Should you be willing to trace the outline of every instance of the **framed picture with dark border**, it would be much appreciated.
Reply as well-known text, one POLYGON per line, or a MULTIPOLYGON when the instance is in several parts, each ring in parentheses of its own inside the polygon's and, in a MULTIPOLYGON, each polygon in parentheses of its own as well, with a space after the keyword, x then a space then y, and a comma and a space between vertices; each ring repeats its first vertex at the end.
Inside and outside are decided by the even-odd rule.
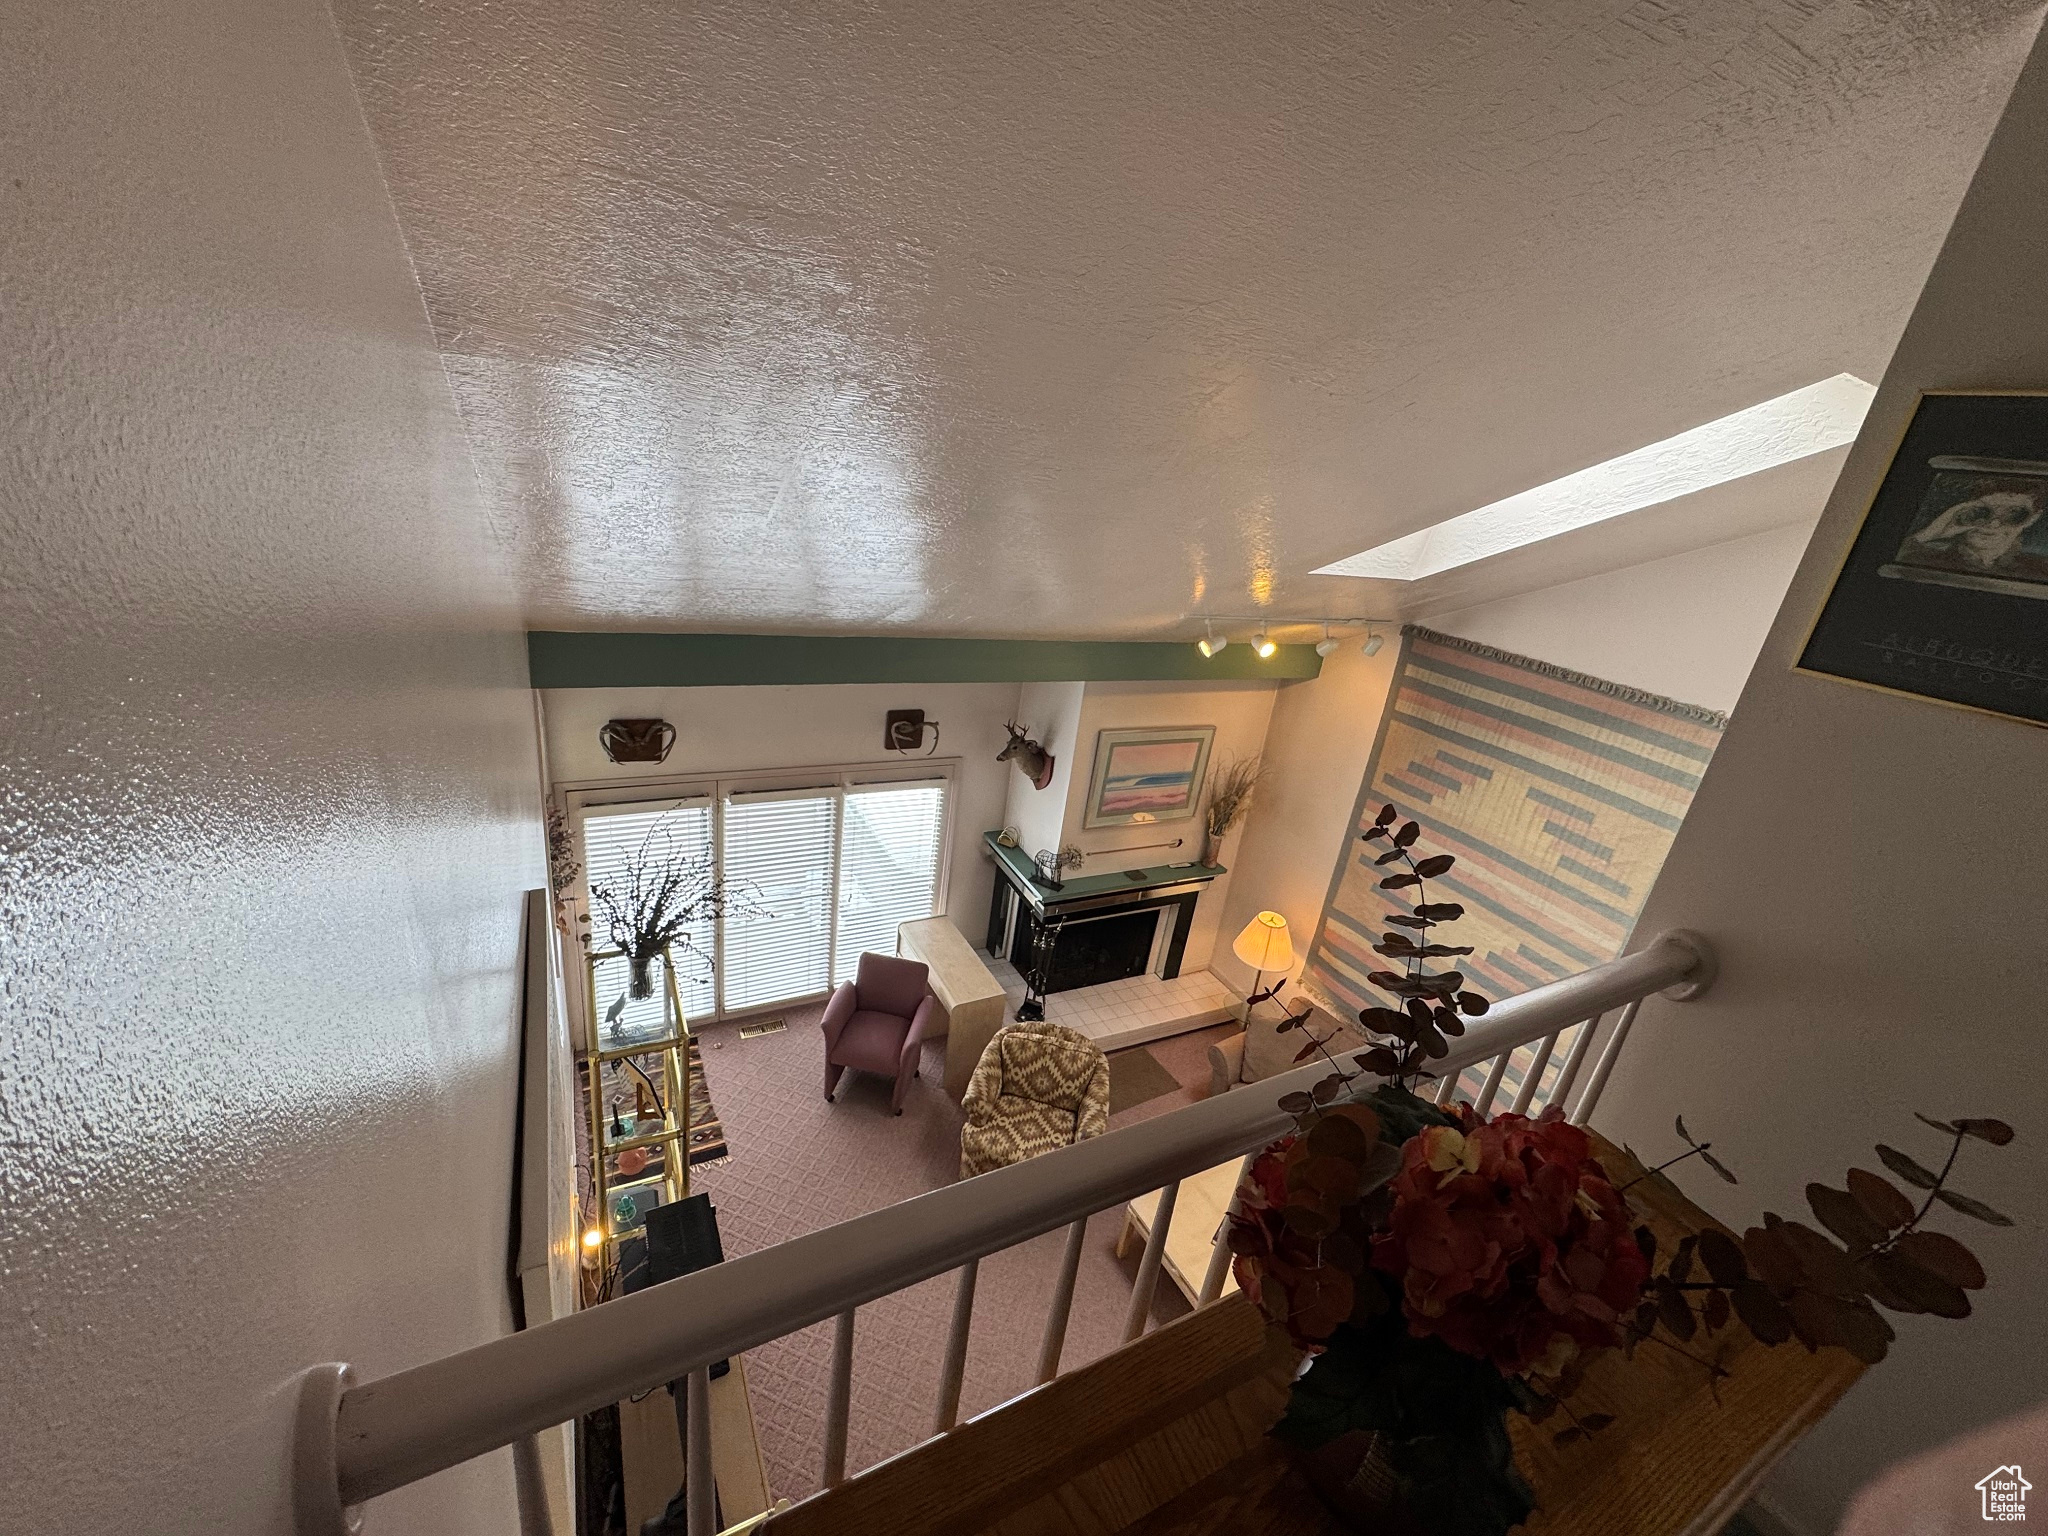
POLYGON ((2048 392, 1960 392, 1923 394, 1802 652, 1795 670, 2048 725, 2048 392))

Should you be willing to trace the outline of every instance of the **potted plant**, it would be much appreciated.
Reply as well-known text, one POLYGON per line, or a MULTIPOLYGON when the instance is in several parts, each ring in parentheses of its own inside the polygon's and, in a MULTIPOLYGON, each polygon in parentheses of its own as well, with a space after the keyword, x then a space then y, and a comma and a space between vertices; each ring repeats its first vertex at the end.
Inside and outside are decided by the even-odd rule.
MULTIPOLYGON (((1842 1189, 1813 1183, 1805 1191, 1819 1228, 1771 1214, 1739 1237, 1710 1228, 1664 1254, 1627 1199, 1631 1187, 1666 1177, 1625 1155, 1604 1167, 1591 1137, 1552 1107, 1533 1119, 1509 1113, 1483 1119, 1464 1103, 1441 1108, 1414 1092, 1466 1021, 1488 1007, 1456 970, 1430 971, 1430 963, 1471 952, 1440 940, 1462 907, 1428 900, 1427 881, 1453 867, 1451 855, 1413 856, 1421 829, 1386 806, 1366 836, 1397 869, 1380 882, 1396 906, 1377 952, 1399 965, 1370 976, 1398 1004, 1360 1013, 1375 1042, 1341 1066, 1306 1028, 1308 1009, 1281 1026, 1307 1035, 1298 1061, 1322 1054, 1333 1070, 1310 1090, 1282 1098, 1298 1129, 1259 1156, 1241 1192, 1229 1237, 1240 1287, 1312 1357, 1276 1430, 1327 1504, 1352 1529, 1400 1535, 1495 1536, 1521 1523, 1535 1504, 1514 1463, 1505 1414, 1565 1418, 1554 1437, 1564 1444, 1609 1428, 1610 1415, 1574 1413, 1568 1402, 1594 1355, 1649 1343, 1688 1354, 1709 1374, 1727 1374, 1697 1343, 1739 1322, 1763 1345, 1841 1346, 1868 1363, 1883 1358, 1893 1334, 1883 1311, 1964 1317, 1985 1272, 1962 1242, 1925 1224, 1937 1206, 1998 1226, 2010 1220, 1948 1185, 1964 1143, 2008 1144, 2012 1128, 1994 1119, 1922 1120, 1950 1140, 1938 1173, 1888 1145, 1875 1150, 1892 1176, 1926 1195, 1917 1205, 1891 1178, 1851 1169, 1842 1189), (1363 1073, 1385 1079, 1363 1100, 1338 1102, 1363 1073)), ((1735 1176, 1680 1121, 1675 1125, 1688 1150, 1732 1183, 1735 1176)))

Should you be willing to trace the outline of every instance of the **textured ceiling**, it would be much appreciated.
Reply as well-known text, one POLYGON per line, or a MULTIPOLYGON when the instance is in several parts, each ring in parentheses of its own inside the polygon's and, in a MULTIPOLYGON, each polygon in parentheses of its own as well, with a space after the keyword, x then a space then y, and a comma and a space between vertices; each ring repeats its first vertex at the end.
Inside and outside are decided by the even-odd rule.
POLYGON ((338 0, 342 28, 501 535, 514 550, 534 626, 1104 636, 1194 633, 1186 615, 1427 612, 1817 515, 1835 455, 1411 586, 1306 575, 1312 567, 1843 369, 1877 379, 2034 30, 2038 1, 1759 0, 1304 3, 678 3, 674 0, 338 0))

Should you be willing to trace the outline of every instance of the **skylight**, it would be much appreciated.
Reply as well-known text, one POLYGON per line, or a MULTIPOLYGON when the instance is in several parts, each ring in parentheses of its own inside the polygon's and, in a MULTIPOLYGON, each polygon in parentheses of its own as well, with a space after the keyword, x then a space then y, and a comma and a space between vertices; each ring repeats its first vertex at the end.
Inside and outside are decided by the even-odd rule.
POLYGON ((1415 580, 1843 445, 1854 440, 1876 388, 1848 373, 1842 373, 1316 569, 1313 574, 1415 580))

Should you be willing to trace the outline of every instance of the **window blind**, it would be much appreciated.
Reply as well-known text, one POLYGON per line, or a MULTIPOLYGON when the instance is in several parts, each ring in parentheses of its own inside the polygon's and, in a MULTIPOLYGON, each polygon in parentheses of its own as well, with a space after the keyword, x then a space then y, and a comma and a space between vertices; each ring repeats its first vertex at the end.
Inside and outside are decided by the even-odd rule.
MULTIPOLYGON (((617 808, 591 807, 583 815, 585 890, 591 893, 610 884, 624 897, 629 862, 637 855, 648 869, 682 866, 710 871, 713 849, 713 804, 707 798, 654 807, 641 803, 617 808)), ((709 919, 691 925, 686 934, 696 953, 680 942, 673 947, 678 992, 686 1017, 708 1017, 717 1010, 712 979, 715 933, 709 919)), ((622 958, 597 962, 599 1012, 627 988, 628 962, 622 958)), ((653 998, 628 1002, 623 1021, 636 1031, 660 1027, 664 1000, 658 990, 653 998)), ((603 910, 593 897, 590 908, 592 946, 598 952, 618 947, 607 932, 603 910)))
MULTIPOLYGON (((644 848, 652 858, 718 868, 736 902, 760 911, 694 925, 689 936, 718 969, 677 947, 677 987, 689 1017, 703 1019, 816 995, 854 974, 862 951, 894 953, 899 923, 933 915, 942 883, 948 779, 856 781, 833 774, 809 787, 762 790, 729 789, 721 796, 587 806, 581 813, 587 889, 622 878, 627 859, 644 848)), ((627 965, 623 959, 599 964, 599 1011, 625 990, 627 965)), ((660 1023, 658 998, 628 1004, 627 1022, 639 1029, 660 1023)), ((592 911, 596 948, 611 948, 599 913, 592 911)))
POLYGON ((735 897, 761 909, 759 914, 727 916, 722 947, 721 1007, 730 1012, 822 992, 829 986, 835 869, 840 797, 837 788, 730 796, 724 804, 722 850, 725 876, 735 897))
POLYGON ((938 893, 944 812, 943 782, 858 786, 845 792, 838 883, 838 919, 832 969, 833 983, 853 978, 862 951, 895 954, 898 924, 933 915, 938 893))

